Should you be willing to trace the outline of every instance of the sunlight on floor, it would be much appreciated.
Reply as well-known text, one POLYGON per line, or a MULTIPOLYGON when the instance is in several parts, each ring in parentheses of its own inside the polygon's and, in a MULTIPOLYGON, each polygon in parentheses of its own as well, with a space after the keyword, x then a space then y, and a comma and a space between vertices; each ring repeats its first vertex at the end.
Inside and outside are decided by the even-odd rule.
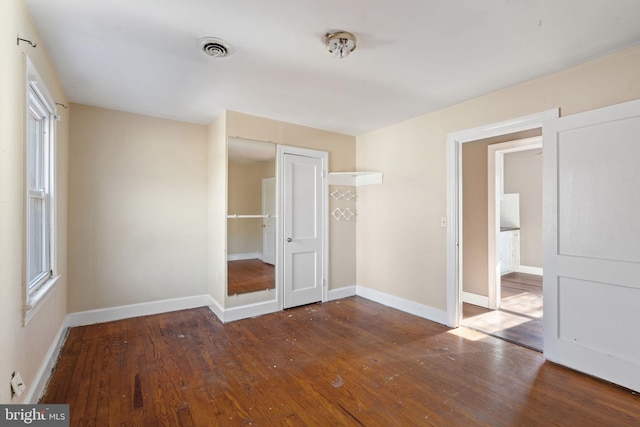
POLYGON ((508 329, 521 325, 532 320, 530 316, 521 315, 517 313, 509 313, 502 311, 494 311, 492 312, 486 313, 473 317, 474 321, 474 325, 489 328, 489 331, 496 331, 508 329))
POLYGON ((512 312, 526 316, 530 318, 543 318, 543 299, 541 295, 535 295, 527 293, 520 294, 501 299, 501 310, 512 312))
POLYGON ((458 328, 449 330, 447 333, 453 335, 472 341, 478 341, 487 338, 487 335, 477 331, 463 327, 458 328))

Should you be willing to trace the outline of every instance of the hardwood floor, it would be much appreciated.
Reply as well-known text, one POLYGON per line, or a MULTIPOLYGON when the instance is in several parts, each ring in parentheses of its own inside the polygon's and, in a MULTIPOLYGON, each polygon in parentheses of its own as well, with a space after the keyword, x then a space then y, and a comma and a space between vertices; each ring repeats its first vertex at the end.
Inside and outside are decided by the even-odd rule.
POLYGON ((81 327, 71 329, 42 403, 70 403, 71 426, 270 426, 274 425, 309 426, 353 425, 368 426, 540 426, 563 425, 596 426, 636 426, 640 424, 640 400, 637 394, 544 361, 542 354, 463 328, 456 330, 357 297, 306 306, 226 324, 220 323, 207 307, 81 327))
POLYGON ((243 260, 228 261, 228 295, 240 294, 268 289, 275 289, 275 267, 258 259, 243 260))
POLYGON ((499 310, 491 310, 470 304, 463 304, 463 326, 478 330, 539 351, 543 350, 543 313, 542 290, 542 277, 523 273, 511 273, 501 277, 501 302, 499 310))

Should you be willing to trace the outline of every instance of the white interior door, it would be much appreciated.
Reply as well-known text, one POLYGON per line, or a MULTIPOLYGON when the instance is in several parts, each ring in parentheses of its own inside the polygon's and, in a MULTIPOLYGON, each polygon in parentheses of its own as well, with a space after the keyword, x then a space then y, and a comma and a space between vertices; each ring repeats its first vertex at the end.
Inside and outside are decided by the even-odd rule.
POLYGON ((544 151, 544 353, 548 359, 635 390, 640 390, 640 340, 637 335, 640 324, 640 171, 640 100, 549 121, 543 128, 544 151))
POLYGON ((320 301, 323 297, 323 288, 325 265, 325 243, 326 179, 326 153, 305 150, 305 155, 285 153, 283 161, 283 234, 284 240, 283 275, 284 308, 288 308, 320 301))
POLYGON ((263 244, 262 261, 266 263, 274 265, 275 263, 276 245, 275 235, 276 231, 276 189, 275 178, 266 178, 262 180, 262 215, 269 215, 263 219, 263 244))

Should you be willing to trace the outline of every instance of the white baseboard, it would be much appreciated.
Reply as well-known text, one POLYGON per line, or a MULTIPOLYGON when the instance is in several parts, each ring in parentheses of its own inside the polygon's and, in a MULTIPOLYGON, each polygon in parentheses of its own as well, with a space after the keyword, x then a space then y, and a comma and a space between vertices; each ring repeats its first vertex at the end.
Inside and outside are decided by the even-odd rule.
POLYGON ((515 271, 521 273, 536 275, 542 276, 543 274, 543 268, 539 267, 533 267, 520 265, 515 271))
MULTIPOLYGON (((278 301, 271 301, 248 304, 240 306, 223 309, 215 300, 210 307, 210 308, 219 319, 224 323, 250 318, 276 312, 281 310, 280 305, 278 301)), ((331 290, 327 292, 327 301, 331 301, 349 297, 356 295, 356 286, 350 286, 331 290)))
POLYGON ((218 302, 218 301, 211 297, 211 301, 209 305, 210 310, 213 312, 220 321, 224 322, 224 309, 218 302))
POLYGON ((206 306, 211 306, 213 302, 212 296, 206 295, 199 295, 195 296, 165 300, 101 309, 92 310, 81 312, 71 313, 67 315, 67 321, 68 327, 73 327, 124 319, 181 310, 206 306))
POLYGON ((405 312, 420 317, 445 325, 448 325, 448 315, 446 311, 438 309, 378 291, 358 285, 356 288, 356 294, 362 297, 379 303, 405 312))
POLYGON ((245 305, 242 306, 229 308, 224 310, 221 320, 225 323, 254 317, 276 312, 281 310, 279 303, 276 301, 269 301, 267 302, 263 302, 245 305))
POLYGON ((43 362, 41 366, 38 370, 35 376, 32 384, 24 399, 24 404, 37 404, 40 398, 44 393, 51 374, 54 368, 66 339, 68 328, 67 319, 65 318, 60 327, 58 332, 54 338, 51 345, 46 354, 43 362))
POLYGON ((326 301, 331 301, 351 297, 356 295, 356 286, 355 285, 334 289, 332 289, 327 292, 327 297, 326 301))
POLYGON ((489 308, 489 300, 487 296, 477 294, 468 292, 463 292, 463 302, 482 307, 489 308))
POLYGON ((254 259, 258 259, 262 260, 262 253, 254 252, 256 253, 248 253, 228 254, 227 256, 227 260, 230 261, 243 260, 254 259))

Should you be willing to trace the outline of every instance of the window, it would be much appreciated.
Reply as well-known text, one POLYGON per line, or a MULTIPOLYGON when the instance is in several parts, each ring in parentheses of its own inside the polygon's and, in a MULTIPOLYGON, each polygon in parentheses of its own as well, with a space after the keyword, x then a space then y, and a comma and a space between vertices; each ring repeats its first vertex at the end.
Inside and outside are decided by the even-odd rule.
POLYGON ((26 290, 25 321, 30 317, 42 298, 55 282, 55 270, 54 266, 55 256, 54 246, 55 229, 54 212, 55 202, 54 193, 55 127, 55 117, 53 103, 44 85, 28 57, 27 59, 27 83, 26 140, 26 174, 25 178, 26 188, 26 270, 25 286, 26 290))

